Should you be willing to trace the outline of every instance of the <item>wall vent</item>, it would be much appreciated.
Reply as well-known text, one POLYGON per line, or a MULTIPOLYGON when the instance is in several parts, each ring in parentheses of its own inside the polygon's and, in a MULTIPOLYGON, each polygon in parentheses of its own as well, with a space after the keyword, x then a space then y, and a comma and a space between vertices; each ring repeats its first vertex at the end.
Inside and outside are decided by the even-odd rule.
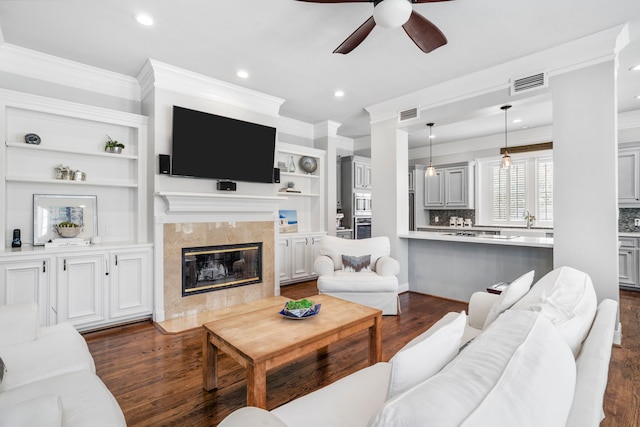
POLYGON ((527 91, 545 87, 548 87, 548 81, 546 72, 536 74, 515 79, 511 79, 511 95, 513 95, 527 91))
POLYGON ((414 107, 412 108, 400 111, 398 115, 398 122, 402 122, 418 118, 419 116, 418 107, 414 107))

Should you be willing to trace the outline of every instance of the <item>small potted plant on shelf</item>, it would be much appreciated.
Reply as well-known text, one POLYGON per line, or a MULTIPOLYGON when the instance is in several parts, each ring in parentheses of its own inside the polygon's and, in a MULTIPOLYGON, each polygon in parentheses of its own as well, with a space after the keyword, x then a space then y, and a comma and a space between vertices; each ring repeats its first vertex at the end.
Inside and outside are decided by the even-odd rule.
POLYGON ((105 151, 108 152, 113 153, 120 154, 125 147, 124 144, 120 143, 116 140, 113 140, 108 134, 107 136, 108 140, 105 145, 105 151))

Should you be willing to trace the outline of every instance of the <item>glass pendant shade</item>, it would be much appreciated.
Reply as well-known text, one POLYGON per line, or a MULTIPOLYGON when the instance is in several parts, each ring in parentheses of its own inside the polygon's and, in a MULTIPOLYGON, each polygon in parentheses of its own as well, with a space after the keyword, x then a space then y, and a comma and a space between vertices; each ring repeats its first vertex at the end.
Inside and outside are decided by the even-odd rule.
POLYGON ((506 151, 502 158, 502 163, 501 165, 502 169, 508 169, 511 167, 512 163, 512 162, 511 158, 507 152, 506 151))
POLYGON ((512 164, 512 160, 507 151, 508 146, 507 139, 507 112, 511 107, 511 105, 505 105, 499 108, 504 111, 505 123, 504 131, 505 145, 505 149, 504 154, 502 158, 501 168, 506 170, 510 168, 512 164))
POLYGON ((384 0, 375 6, 373 13, 373 16, 376 24, 381 26, 384 28, 398 28, 407 22, 412 12, 412 4, 407 0, 384 0))
POLYGON ((425 172, 425 176, 430 177, 434 176, 436 173, 435 167, 433 166, 432 159, 432 138, 433 140, 432 129, 435 123, 428 123, 427 125, 429 128, 429 146, 430 152, 429 161, 430 159, 429 166, 425 172))

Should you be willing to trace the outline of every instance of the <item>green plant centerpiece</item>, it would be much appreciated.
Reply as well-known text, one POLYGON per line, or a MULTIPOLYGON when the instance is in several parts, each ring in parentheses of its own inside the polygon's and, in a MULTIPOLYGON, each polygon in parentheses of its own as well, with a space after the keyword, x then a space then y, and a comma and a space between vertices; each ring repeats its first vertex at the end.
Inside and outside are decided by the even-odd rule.
POLYGON ((108 134, 107 136, 108 140, 105 144, 105 151, 107 152, 120 154, 125 147, 125 145, 121 143, 116 140, 113 140, 108 134))
POLYGON ((305 298, 300 300, 290 300, 285 303, 284 312, 289 315, 299 318, 315 314, 315 313, 319 308, 319 304, 317 307, 313 301, 305 298))

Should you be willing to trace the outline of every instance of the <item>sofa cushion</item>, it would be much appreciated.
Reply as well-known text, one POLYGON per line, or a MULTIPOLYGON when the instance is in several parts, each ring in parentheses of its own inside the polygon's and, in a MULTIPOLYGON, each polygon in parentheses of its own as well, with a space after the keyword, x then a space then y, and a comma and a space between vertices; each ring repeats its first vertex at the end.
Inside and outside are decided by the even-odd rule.
POLYGON ((40 396, 15 404, 0 408, 0 426, 23 427, 59 427, 62 423, 62 408, 59 396, 55 395, 47 395, 45 396, 40 396))
POLYGON ((0 409, 39 397, 53 395, 58 395, 62 403, 63 413, 63 422, 65 427, 125 427, 126 423, 123 413, 114 397, 96 374, 84 370, 51 377, 6 391, 0 392, 0 409))
POLYGON ((0 390, 7 390, 45 378, 79 370, 86 370, 95 374, 95 365, 85 340, 75 329, 71 324, 62 323, 53 326, 42 328, 38 339, 16 345, 0 348, 0 355, 5 362, 9 370, 8 374, 0 386, 0 390))
POLYGON ((344 292, 386 292, 397 293, 398 289, 398 280, 396 276, 381 276, 373 272, 348 272, 341 270, 337 270, 333 276, 320 276, 318 279, 318 289, 321 293, 344 292))
POLYGON ((539 311, 554 324, 571 348, 575 356, 578 352, 582 343, 589 331, 597 309, 597 298, 589 275, 573 268, 564 266, 553 270, 540 279, 522 299, 511 307, 515 310, 539 311))
POLYGON ((354 256, 344 255, 343 253, 342 258, 343 270, 346 272, 366 272, 371 271, 371 266, 370 261, 371 257, 370 255, 354 256))
POLYGON ((389 385, 388 397, 391 398, 409 389, 440 371, 458 352, 466 323, 466 315, 464 311, 453 315, 447 314, 426 331, 409 342, 391 358, 390 362, 392 366, 391 377, 389 385))
POLYGON ((539 312, 507 310, 455 358, 437 374, 404 393, 389 400, 371 424, 376 427, 411 426, 503 426, 544 427, 564 426, 573 400, 576 373, 574 359, 569 348, 553 325, 539 312))
POLYGON ((387 236, 382 236, 365 239, 344 239, 333 236, 323 236, 321 240, 320 254, 328 256, 333 260, 335 269, 340 270, 343 268, 342 263, 342 255, 356 256, 371 255, 370 262, 373 271, 375 269, 375 264, 381 256, 386 256, 390 255, 390 242, 387 236))
POLYGON ((515 280, 500 294, 499 298, 495 301, 486 317, 484 324, 483 329, 487 328, 498 316, 508 309, 525 295, 530 289, 533 282, 535 271, 533 270, 526 273, 515 280))
MULTIPOLYGON (((369 421, 382 407, 386 399, 391 367, 390 363, 380 362, 355 372, 333 383, 294 400, 272 410, 272 413, 289 426, 319 427, 336 426, 365 427, 369 421), (313 415, 319 411, 323 413, 318 416, 313 415)), ((244 423, 242 427, 248 426, 244 423)))
POLYGON ((12 304, 0 306, 0 348, 6 346, 32 341, 38 338, 39 334, 39 317, 38 308, 35 303, 25 303, 23 304, 12 304))

